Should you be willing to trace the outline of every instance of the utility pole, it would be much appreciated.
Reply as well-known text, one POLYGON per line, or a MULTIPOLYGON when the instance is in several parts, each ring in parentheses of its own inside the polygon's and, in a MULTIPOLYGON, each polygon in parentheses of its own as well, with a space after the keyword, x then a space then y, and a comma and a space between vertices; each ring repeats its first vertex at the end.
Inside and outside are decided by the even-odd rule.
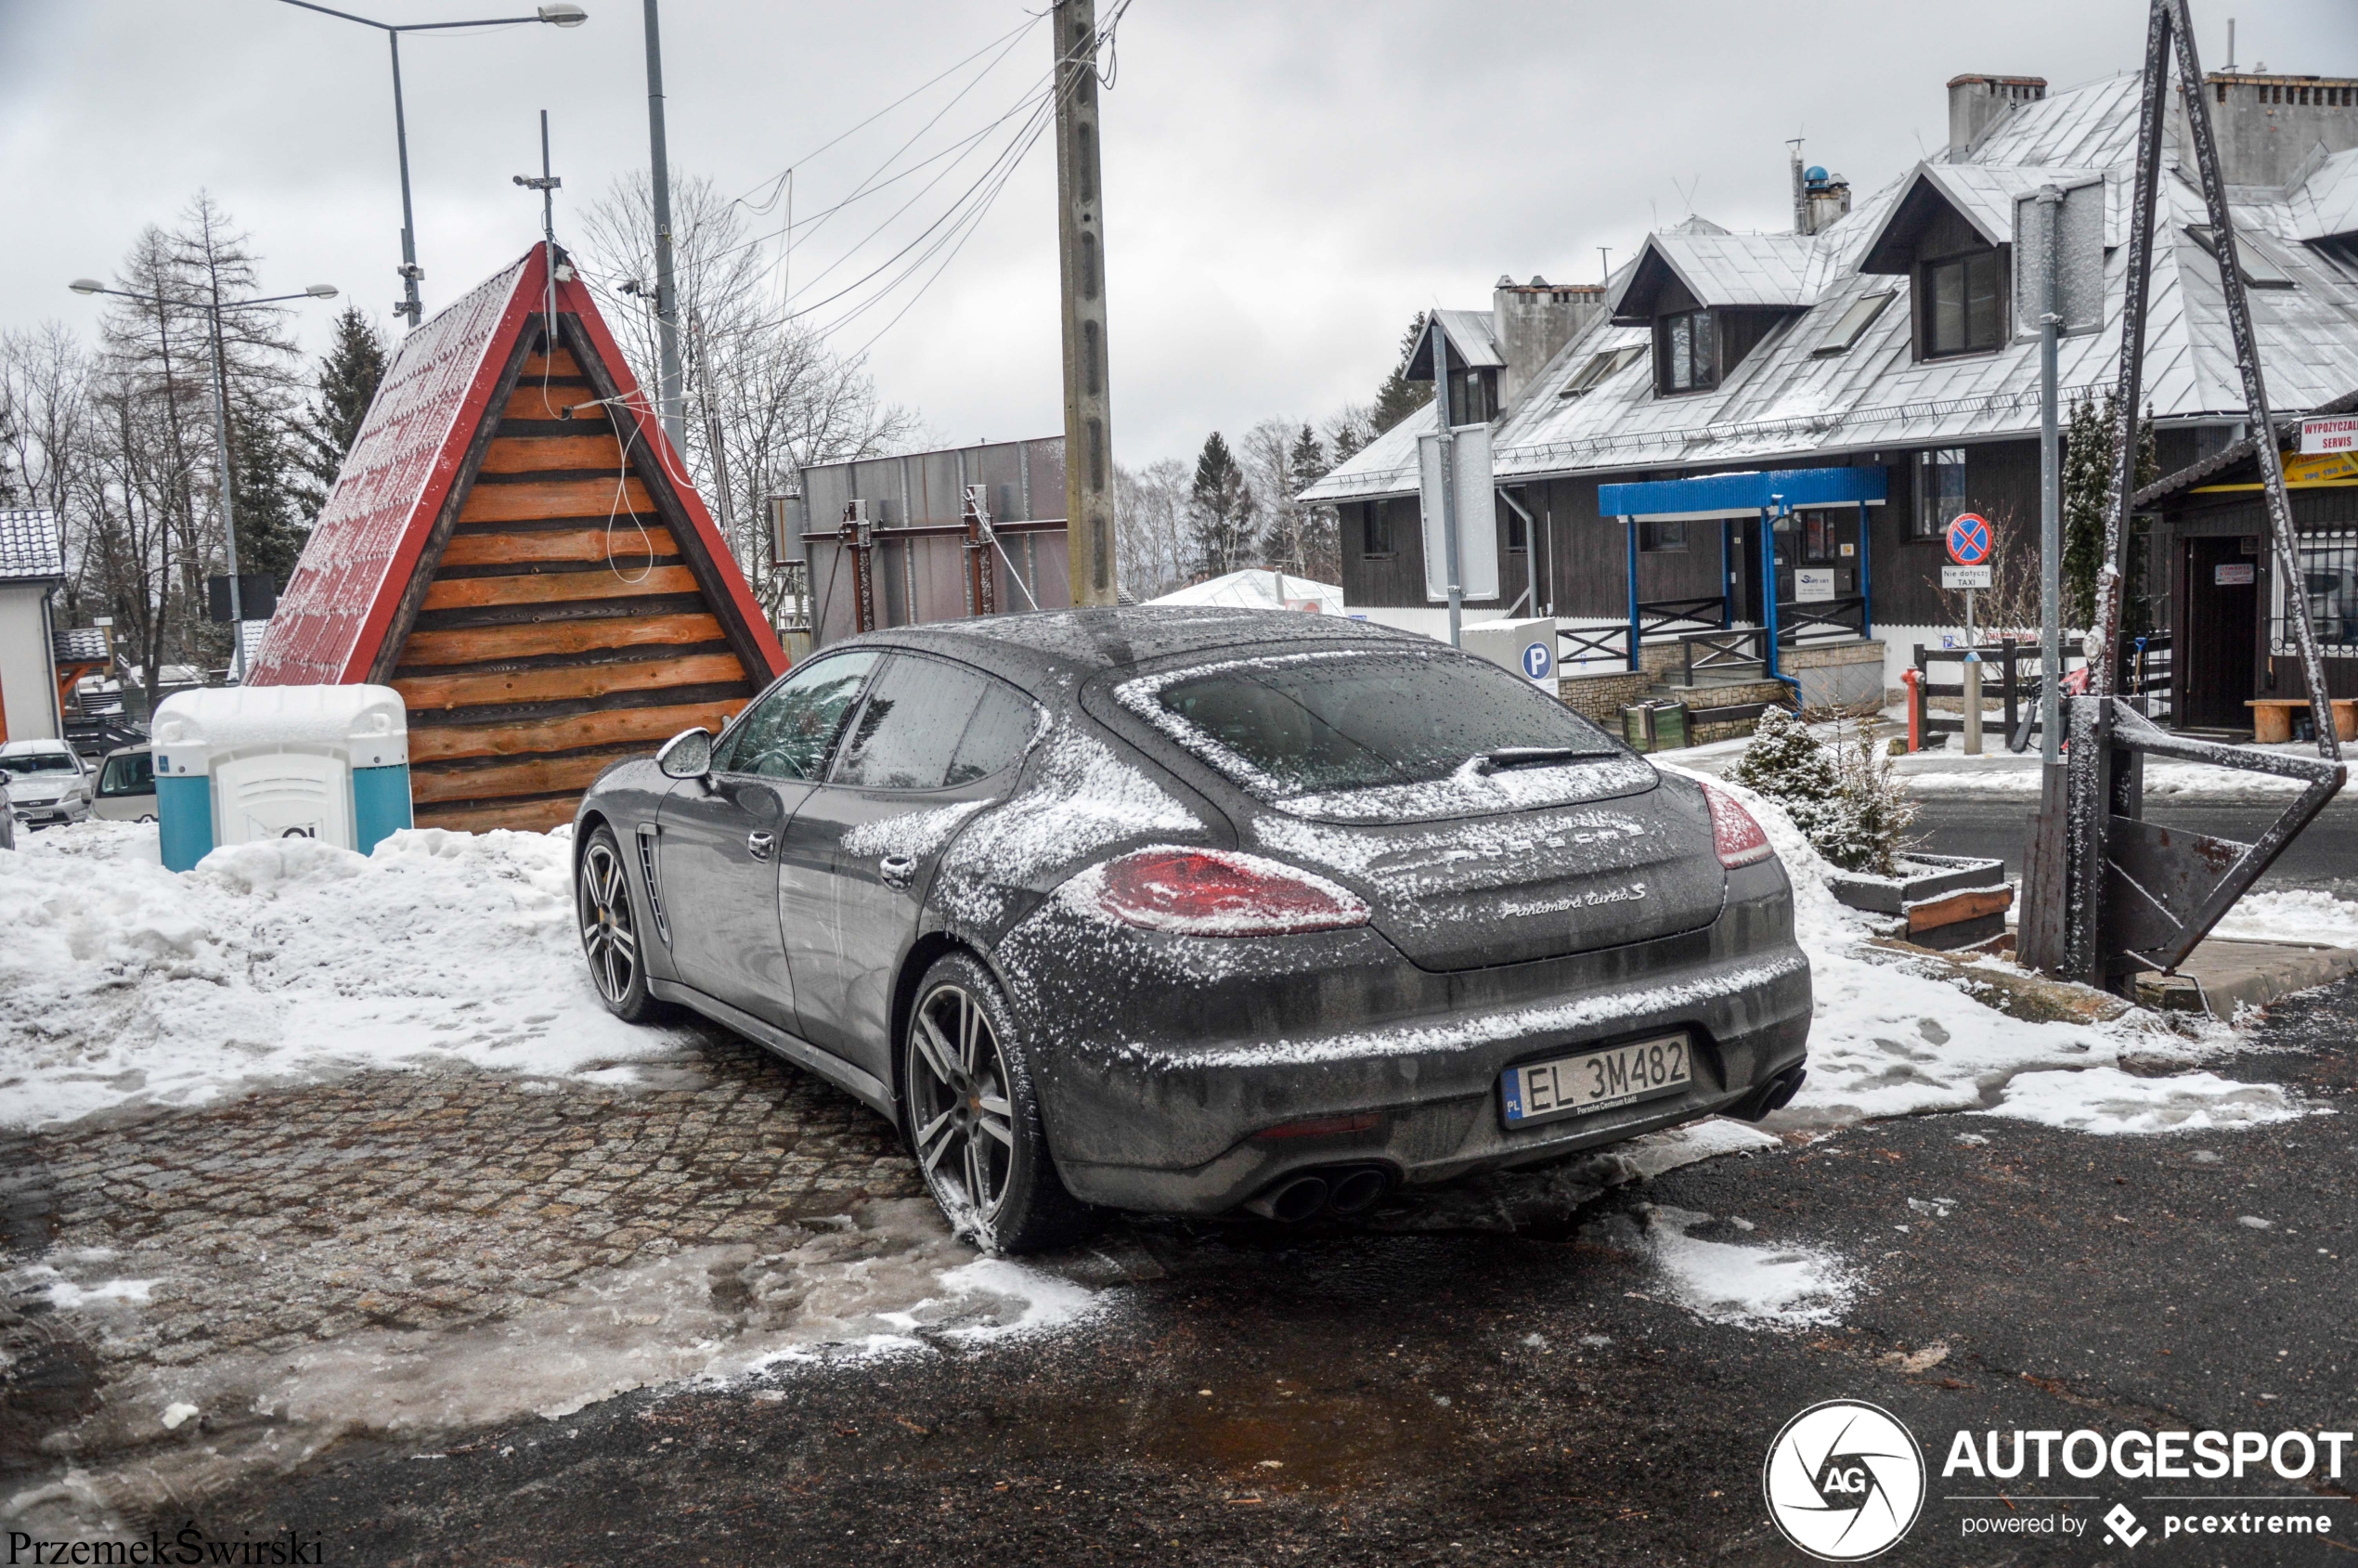
POLYGON ((231 627, 233 682, 242 687, 245 678, 244 619, 232 495, 231 461, 226 418, 226 366, 218 290, 216 280, 208 307, 214 374, 214 408, 220 504, 225 536, 225 551, 231 627))
POLYGON ((2061 702, 2062 650, 2060 618, 2062 535, 2058 389, 2058 330, 2062 323, 2058 292, 2063 192, 2052 183, 2040 190, 2037 201, 2047 213, 2046 242, 2031 264, 2040 267, 2042 307, 2040 321, 2041 426, 2040 431, 2041 520, 2041 609, 2040 718, 2044 798, 2061 795, 2061 702))
POLYGON ((1441 501, 1445 545, 1445 582, 1448 621, 1448 640, 1451 646, 1461 647, 1463 589, 1458 518, 1457 512, 1456 444, 1450 405, 1446 334, 1437 318, 1437 310, 1428 317, 1432 344, 1432 369, 1435 388, 1434 404, 1441 457, 1441 501))
POLYGON ((1056 0, 1052 9, 1055 73, 1069 559, 1071 601, 1076 606, 1117 603, 1106 306, 1104 290, 1096 55, 1095 0, 1056 0))
POLYGON ((420 282, 423 272, 417 261, 399 51, 399 30, 388 29, 396 127, 396 139, 402 204, 401 263, 398 272, 404 282, 404 299, 395 308, 395 314, 406 318, 413 330, 423 318, 420 282))
POLYGON ((656 309, 659 341, 659 417, 673 448, 684 451, 684 425, 672 240, 672 230, 657 0, 643 0, 652 169, 652 188, 656 268, 656 309))

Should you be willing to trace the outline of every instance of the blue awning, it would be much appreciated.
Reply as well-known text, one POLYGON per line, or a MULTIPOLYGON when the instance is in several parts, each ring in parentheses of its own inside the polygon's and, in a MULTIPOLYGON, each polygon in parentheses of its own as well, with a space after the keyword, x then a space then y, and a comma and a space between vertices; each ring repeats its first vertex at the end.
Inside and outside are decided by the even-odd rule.
POLYGON ((1834 505, 1882 504, 1887 498, 1887 473, 1882 466, 1774 470, 1720 473, 1677 480, 1600 485, 1599 506, 1600 516, 1667 519, 1704 519, 1758 516, 1764 510, 1799 509, 1834 505))

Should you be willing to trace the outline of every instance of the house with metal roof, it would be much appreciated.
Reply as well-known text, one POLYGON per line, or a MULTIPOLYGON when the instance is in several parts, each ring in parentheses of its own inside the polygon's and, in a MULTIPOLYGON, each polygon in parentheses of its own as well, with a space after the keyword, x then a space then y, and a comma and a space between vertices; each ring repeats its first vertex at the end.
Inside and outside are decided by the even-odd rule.
POLYGON ((62 738, 52 598, 65 579, 62 535, 57 513, 44 509, 0 509, 0 741, 62 738))
MULTIPOLYGON (((2062 340, 2059 376, 2066 400, 2102 396, 2117 376, 2141 79, 2133 72, 2053 93, 2040 78, 1963 75, 1950 83, 1951 145, 1854 204, 1845 181, 1794 161, 1793 231, 1738 235, 1698 217, 1652 235, 1539 364, 1515 364, 1503 290, 1490 317, 1437 311, 1415 374, 1431 378, 1430 333, 1445 333, 1451 423, 1490 422, 1501 590, 1466 616, 1554 616, 1570 634, 1622 626, 1650 649, 1685 638, 1782 624, 1783 644, 1880 641, 1886 686, 1896 686, 1914 645, 1958 638, 1959 603, 1939 586, 1946 525, 1966 511, 1986 516, 2003 553, 2037 551, 2038 322, 2015 306, 2015 202, 2044 187, 2103 188, 2102 324, 2062 340), (1704 510, 1664 499, 1658 483, 1757 471, 1873 469, 1845 504, 1704 510), (1664 511, 1637 517, 1611 510, 1639 495, 1664 511), (1485 406, 1486 384, 1514 388, 1485 406)), ((2228 71, 2207 77, 2270 398, 2279 415, 2312 410, 2358 388, 2358 80, 2228 71)), ((2144 380, 2164 473, 2186 467, 2243 438, 2243 403, 2211 237, 2179 107, 2165 149, 2144 380)), ((1340 510, 1344 597, 1350 613, 1439 634, 1445 612, 1427 598, 1417 440, 1437 425, 1432 404, 1377 439, 1306 493, 1340 510)), ((2140 625, 2168 630, 2183 618, 2188 559, 2181 538, 2142 536, 2140 625)), ((1639 664, 1639 649, 1606 640, 1564 651, 1639 664)), ((2358 687, 2358 645, 2338 663, 2358 687)))

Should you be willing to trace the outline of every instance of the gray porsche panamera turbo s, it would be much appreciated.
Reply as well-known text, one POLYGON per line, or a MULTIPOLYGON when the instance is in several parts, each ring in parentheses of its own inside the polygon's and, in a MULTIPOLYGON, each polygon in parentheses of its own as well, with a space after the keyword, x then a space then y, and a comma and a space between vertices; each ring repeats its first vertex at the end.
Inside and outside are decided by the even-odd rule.
POLYGON ((1717 1111, 1758 1118, 1799 1087, 1812 1003, 1807 962, 1794 941, 1790 884, 1756 823, 1726 794, 1656 769, 1563 705, 1501 668, 1408 632, 1292 612, 1149 607, 1010 616, 863 635, 797 664, 714 737, 696 729, 601 776, 576 819, 577 892, 590 974, 610 1009, 635 1021, 679 1004, 755 1039, 894 1119, 952 1224, 991 1248, 1021 1252, 1072 1238, 1096 1208, 1211 1214, 1245 1208, 1283 1220, 1364 1210, 1393 1186, 1551 1160, 1717 1111))

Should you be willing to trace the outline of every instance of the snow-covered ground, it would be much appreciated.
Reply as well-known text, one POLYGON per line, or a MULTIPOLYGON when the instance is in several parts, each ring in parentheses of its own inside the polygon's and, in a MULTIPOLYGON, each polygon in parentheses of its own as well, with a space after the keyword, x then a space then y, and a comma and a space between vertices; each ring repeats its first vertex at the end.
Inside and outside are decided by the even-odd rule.
MULTIPOLYGON (((1795 1100, 1770 1121, 1771 1127, 1820 1130, 1869 1119, 1926 1112, 1977 1110, 2075 1125, 2092 1132, 2157 1131, 2153 1106, 2121 1095, 2114 1069, 2125 1052, 2148 1059, 2183 1057, 2191 1070, 2168 1080, 2178 1114, 2211 1118, 2199 1125, 2273 1120, 2288 1112, 2283 1094, 2232 1082, 2192 1069, 2233 1042, 2224 1026, 2205 1026, 2192 1038, 2165 1029, 2140 1014, 2108 1024, 2028 1023, 2001 1013, 1936 975, 1919 972, 1871 945, 1866 919, 1834 901, 1827 885, 1829 867, 1778 806, 1724 779, 1717 782, 1760 820, 1794 883, 1797 936, 1809 956, 1816 998, 1807 1082, 1795 1100)), ((2358 921, 2358 906, 2341 905, 2349 916, 2358 921)))
POLYGON ((301 837, 219 849, 186 875, 162 868, 154 826, 94 821, 25 836, 19 853, 0 853, 0 910, 6 911, 7 940, 0 944, 0 1127, 40 1127, 130 1103, 197 1104, 252 1082, 300 1081, 353 1069, 456 1062, 518 1074, 583 1074, 680 1053, 680 1036, 626 1025, 604 1011, 589 979, 573 923, 568 834, 402 832, 367 858, 301 837))

